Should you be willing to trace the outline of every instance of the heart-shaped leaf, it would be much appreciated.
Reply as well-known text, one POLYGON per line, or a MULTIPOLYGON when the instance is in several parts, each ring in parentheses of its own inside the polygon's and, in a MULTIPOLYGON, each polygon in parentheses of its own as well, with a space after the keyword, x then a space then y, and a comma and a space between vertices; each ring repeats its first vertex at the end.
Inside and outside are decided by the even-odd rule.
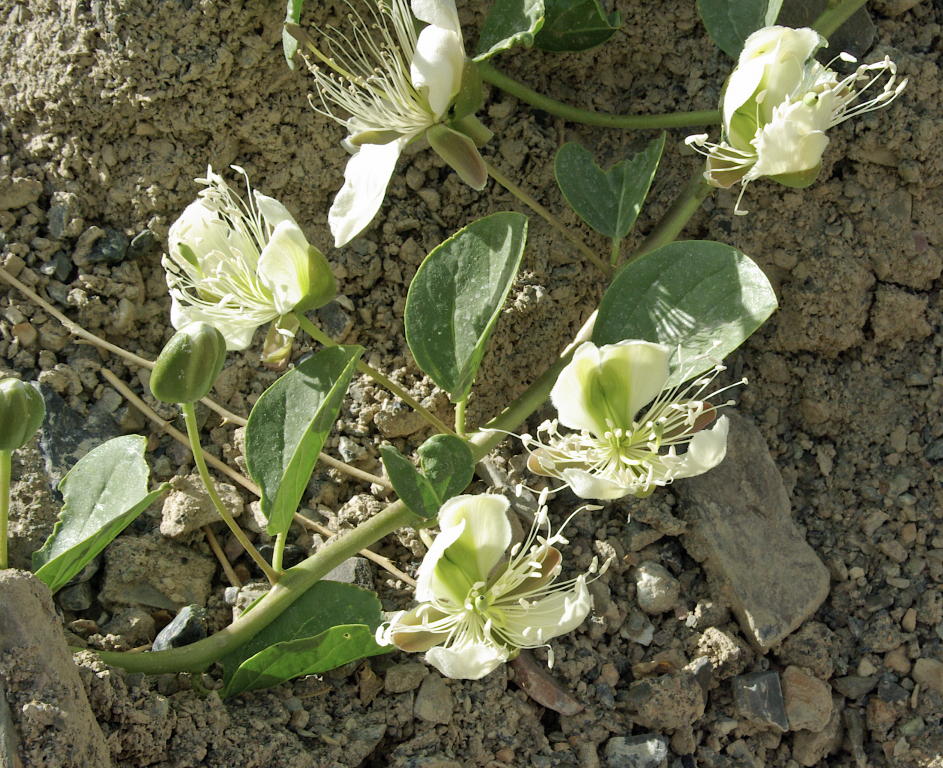
POLYGON ((250 475, 262 490, 261 507, 268 520, 267 532, 274 537, 288 530, 324 443, 334 423, 357 364, 364 350, 358 346, 336 346, 319 352, 276 381, 259 399, 249 416, 246 432, 246 461, 250 475))
POLYGON ((534 38, 535 45, 542 50, 553 52, 582 51, 596 47, 608 41, 621 26, 621 13, 617 10, 607 15, 598 0, 545 0, 545 22, 534 38))
POLYGON ((660 343, 675 350, 680 347, 684 362, 682 367, 676 355, 672 361, 672 373, 667 386, 675 386, 712 368, 713 360, 693 358, 708 354, 716 360, 728 355, 747 339, 777 308, 776 296, 766 276, 749 257, 729 246, 709 241, 682 241, 667 245, 628 264, 621 270, 605 294, 599 308, 592 339, 599 346, 630 339, 660 343))
POLYGON ((482 61, 519 43, 529 48, 533 44, 535 35, 544 24, 544 0, 496 0, 483 25, 479 39, 478 52, 474 61, 482 61))
POLYGON ((393 648, 377 645, 374 632, 382 622, 381 606, 375 594, 352 585, 323 580, 318 582, 248 642, 220 660, 223 667, 225 687, 221 695, 228 697, 244 692, 272 686, 299 676, 322 673, 354 660, 388 652, 393 648))
POLYGON ((718 47, 734 59, 738 58, 746 39, 754 32, 761 28, 775 24, 784 0, 697 0, 697 6, 708 34, 718 47))
POLYGON ((464 490, 471 482, 474 472, 474 460, 471 450, 465 441, 453 435, 435 435, 427 440, 418 450, 422 467, 422 475, 414 465, 393 446, 381 446, 383 462, 396 493, 412 512, 426 519, 435 517, 443 503, 464 490))
POLYGON ((37 576, 54 593, 63 587, 76 575, 145 509, 170 487, 165 483, 150 493, 147 489, 149 471, 144 456, 146 437, 129 435, 110 440, 86 454, 65 476, 59 486, 65 501, 53 531, 42 548, 32 554, 32 565, 37 576))
POLYGON ((632 228, 647 195, 664 148, 665 133, 650 142, 647 148, 629 160, 623 160, 604 172, 595 162, 591 153, 578 143, 567 143, 558 151, 555 162, 555 173, 558 184, 567 201, 582 219, 599 233, 616 240, 623 239, 632 228))
POLYGON ((527 218, 519 213, 501 212, 475 221, 435 248, 419 268, 409 289, 405 311, 405 328, 408 344, 419 367, 457 403, 466 399, 485 351, 486 344, 518 271, 526 240, 527 218))

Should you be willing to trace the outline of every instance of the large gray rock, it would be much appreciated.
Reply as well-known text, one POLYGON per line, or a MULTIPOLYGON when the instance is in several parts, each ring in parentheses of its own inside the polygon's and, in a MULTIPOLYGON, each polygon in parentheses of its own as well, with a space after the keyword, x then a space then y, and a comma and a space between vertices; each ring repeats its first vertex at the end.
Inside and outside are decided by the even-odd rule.
POLYGON ((57 618, 50 592, 43 583, 27 572, 9 570, 0 572, 0 688, 5 694, 2 708, 9 704, 7 712, 0 712, 0 727, 4 733, 0 741, 0 761, 5 766, 43 766, 47 768, 109 768, 112 764, 110 750, 92 712, 57 618))
POLYGON ((760 650, 765 652, 785 638, 814 613, 827 597, 829 589, 829 572, 792 521, 790 502, 780 474, 773 461, 764 438, 752 424, 732 411, 727 411, 731 421, 726 458, 719 466, 701 476, 681 481, 675 487, 683 501, 682 514, 689 525, 681 540, 690 555, 703 564, 713 589, 726 597, 746 636, 760 650))

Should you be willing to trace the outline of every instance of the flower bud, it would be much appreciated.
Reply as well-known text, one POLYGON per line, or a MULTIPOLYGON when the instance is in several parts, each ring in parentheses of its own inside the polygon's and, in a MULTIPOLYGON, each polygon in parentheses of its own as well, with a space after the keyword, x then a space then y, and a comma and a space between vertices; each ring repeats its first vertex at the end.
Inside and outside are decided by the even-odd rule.
POLYGON ((226 340, 216 328, 204 322, 193 322, 182 327, 171 339, 159 355, 150 378, 150 388, 155 398, 165 403, 192 403, 207 395, 221 372, 226 357, 226 340))
POLYGON ((9 378, 0 381, 0 451, 12 451, 20 448, 26 444, 40 428, 45 414, 45 408, 43 399, 39 392, 28 384, 18 379, 9 378))

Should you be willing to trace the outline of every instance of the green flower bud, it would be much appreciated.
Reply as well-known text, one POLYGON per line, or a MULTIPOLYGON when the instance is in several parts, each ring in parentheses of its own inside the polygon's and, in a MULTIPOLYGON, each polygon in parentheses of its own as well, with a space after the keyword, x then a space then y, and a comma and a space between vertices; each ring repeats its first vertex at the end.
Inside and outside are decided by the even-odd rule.
POLYGON ((45 413, 44 401, 39 392, 28 384, 17 379, 8 378, 0 381, 0 451, 11 451, 21 448, 31 439, 41 426, 45 413))
POLYGON ((216 328, 204 322, 193 322, 181 327, 160 353, 150 378, 151 391, 158 400, 168 403, 192 403, 207 395, 221 372, 226 356, 226 340, 216 328))

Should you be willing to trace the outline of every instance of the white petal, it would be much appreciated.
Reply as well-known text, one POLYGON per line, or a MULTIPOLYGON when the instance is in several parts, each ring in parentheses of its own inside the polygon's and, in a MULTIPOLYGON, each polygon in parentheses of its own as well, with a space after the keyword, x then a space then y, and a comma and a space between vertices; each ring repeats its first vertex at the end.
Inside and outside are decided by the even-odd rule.
POLYGON ((180 261, 177 249, 180 244, 184 244, 192 250, 198 261, 202 261, 206 254, 213 252, 228 254, 232 243, 233 231, 200 199, 190 204, 172 225, 168 234, 168 247, 175 260, 180 261))
POLYGON ((829 140, 822 130, 807 131, 805 126, 793 120, 784 119, 769 123, 764 130, 759 133, 754 143, 757 149, 758 160, 744 178, 748 180, 761 177, 795 173, 814 168, 819 164, 829 140))
MULTIPOLYGON (((566 634, 580 626, 592 607, 592 598, 587 587, 584 575, 580 576, 575 582, 572 590, 554 593, 540 600, 537 609, 524 615, 524 621, 537 615, 546 618, 541 621, 542 636, 544 640, 566 634)), ((523 626, 515 627, 516 631, 521 632, 529 626, 535 626, 532 621, 523 626)))
POLYGON ((462 520, 456 525, 447 526, 442 525, 441 532, 437 535, 419 567, 417 575, 417 585, 415 591, 416 600, 420 602, 430 602, 438 596, 443 597, 447 596, 460 606, 463 597, 456 598, 452 595, 448 585, 442 585, 440 580, 435 576, 435 567, 444 554, 446 549, 454 543, 463 532, 466 522, 462 520))
POLYGON ((178 330, 187 324, 195 320, 191 315, 191 307, 180 302, 175 294, 171 293, 172 302, 170 316, 172 326, 178 330))
POLYGON ((466 524, 463 531, 449 552, 450 559, 463 566, 471 582, 486 581, 492 569, 500 561, 511 542, 512 532, 507 516, 509 501, 503 496, 492 494, 456 496, 443 505, 438 516, 443 533, 463 520, 466 524))
POLYGON ((681 464, 673 477, 677 478, 692 477, 703 473, 719 465, 726 456, 729 419, 725 416, 720 416, 712 429, 699 431, 691 441, 681 464))
POLYGON ((629 420, 633 419, 643 407, 653 400, 662 392, 669 377, 669 366, 670 350, 665 346, 644 341, 631 340, 605 346, 600 349, 604 388, 608 396, 619 384, 623 387, 627 404, 623 409, 629 420), (618 375, 618 385, 611 384, 613 375, 618 375))
POLYGON ((572 491, 579 497, 585 499, 610 500, 622 498, 637 490, 631 487, 626 487, 598 475, 594 475, 584 470, 572 469, 567 469, 562 472, 563 478, 569 485, 572 491))
POLYGON ((223 312, 218 314, 204 311, 199 307, 183 305, 172 297, 171 316, 171 321, 176 329, 187 323, 200 321, 205 322, 215 327, 225 337, 227 344, 227 350, 232 351, 247 349, 251 345, 253 337, 259 325, 254 318, 233 319, 233 312, 223 312))
POLYGON ((570 363, 563 369, 553 387, 550 395, 553 406, 557 409, 559 421, 570 429, 588 430, 594 433, 606 425, 599 425, 590 405, 587 395, 588 382, 600 365, 598 348, 591 342, 586 342, 578 347, 570 363))
POLYGON ((425 659, 445 676, 452 679, 459 679, 478 680, 485 676, 507 661, 509 654, 507 650, 490 645, 484 644, 449 648, 435 647, 426 652, 425 659))
POLYGON ((402 149, 412 136, 405 136, 400 139, 385 145, 364 145, 349 159, 345 172, 345 182, 335 199, 329 213, 330 229, 335 238, 335 247, 341 247, 358 235, 373 219, 381 207, 390 178, 402 149))
POLYGON ((456 7, 454 0, 412 0, 411 6, 413 15, 419 20, 454 33, 461 39, 461 29, 456 7))
POLYGON ((288 221, 298 227, 297 222, 286 207, 281 203, 273 198, 261 194, 256 190, 254 190, 255 203, 266 222, 273 230, 277 225, 284 221, 288 221))
POLYGON ((309 290, 309 244, 301 230, 293 219, 283 221, 276 226, 260 257, 258 269, 258 277, 260 282, 271 291, 278 315, 285 315, 292 311, 301 300, 306 297, 309 290))
POLYGON ((461 39, 454 32, 435 26, 428 26, 420 33, 411 66, 410 73, 413 84, 417 89, 427 88, 426 96, 432 111, 437 119, 444 114, 451 100, 460 91, 464 67, 464 51, 461 39))

